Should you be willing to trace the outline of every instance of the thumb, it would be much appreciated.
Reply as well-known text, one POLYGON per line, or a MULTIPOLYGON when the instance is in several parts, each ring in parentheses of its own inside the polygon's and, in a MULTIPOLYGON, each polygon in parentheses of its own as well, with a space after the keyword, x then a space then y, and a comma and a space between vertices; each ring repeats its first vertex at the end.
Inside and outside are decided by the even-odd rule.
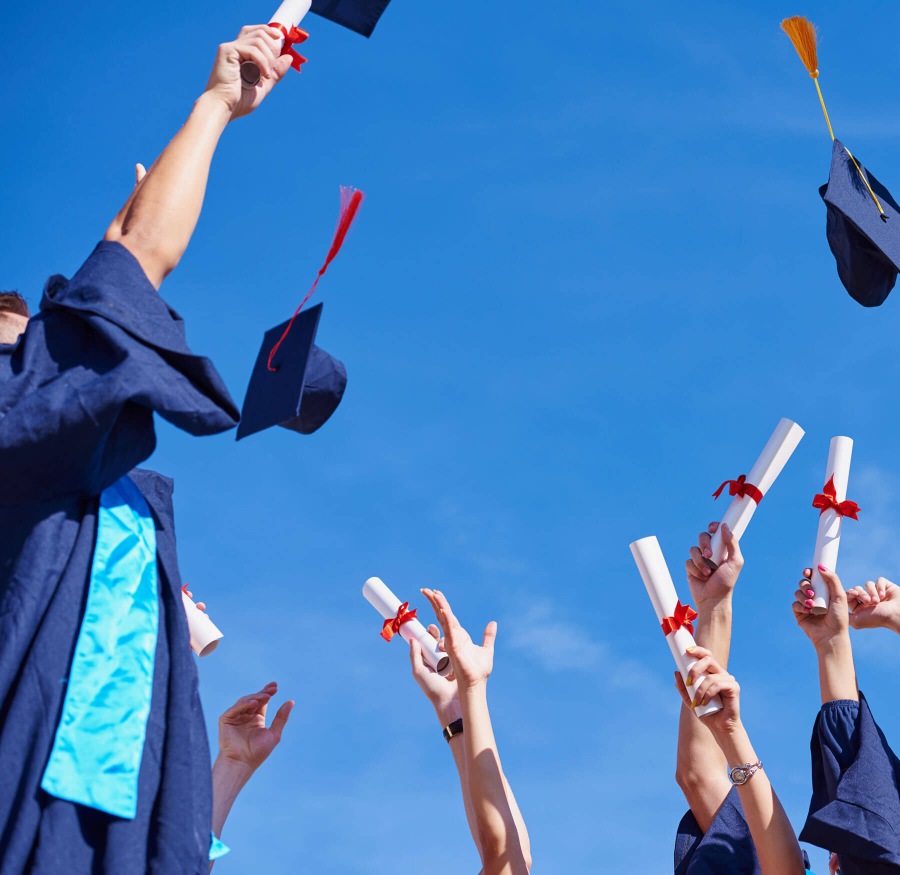
POLYGON ((496 621, 490 621, 485 630, 483 638, 482 647, 487 650, 493 652, 494 646, 496 639, 498 628, 496 621))
POLYGON ((739 540, 734 534, 731 528, 723 523, 721 526, 722 538, 728 552, 728 559, 739 567, 743 566, 743 559, 739 544, 739 540))
POLYGON ((291 66, 291 57, 286 54, 281 56, 280 56, 271 69, 271 79, 273 84, 281 80, 290 68, 291 66))
POLYGON ((840 580, 836 572, 830 570, 820 564, 817 569, 826 585, 829 599, 832 603, 846 603, 846 595, 840 580))
POLYGON ((287 723, 291 712, 295 704, 294 700, 288 700, 280 706, 273 720, 270 728, 278 741, 280 741, 283 730, 287 723))

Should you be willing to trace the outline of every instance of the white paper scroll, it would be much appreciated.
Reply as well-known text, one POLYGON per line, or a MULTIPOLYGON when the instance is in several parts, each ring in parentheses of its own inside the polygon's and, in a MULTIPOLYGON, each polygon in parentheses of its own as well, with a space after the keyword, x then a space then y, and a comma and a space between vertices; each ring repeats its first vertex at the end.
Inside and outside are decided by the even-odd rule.
MULTIPOLYGON (((757 487, 764 497, 779 475, 805 433, 799 425, 787 419, 782 419, 767 443, 757 461, 747 476, 746 482, 757 487)), ((722 518, 721 523, 727 524, 737 538, 742 536, 757 507, 757 503, 751 497, 737 495, 722 518)), ((720 526, 711 539, 712 561, 717 566, 724 559, 725 548, 720 526)))
MULTIPOLYGON (((821 614, 827 611, 829 601, 827 587, 818 570, 818 565, 822 564, 832 571, 836 570, 843 517, 834 509, 828 508, 820 514, 812 570, 811 587, 814 591, 812 613, 821 614)), ((853 443, 849 437, 838 436, 831 439, 825 478, 825 485, 832 477, 835 489, 835 500, 839 503, 846 500, 853 443)))
POLYGON ((204 611, 200 610, 194 602, 186 593, 182 591, 183 604, 187 617, 190 636, 190 644, 192 649, 201 657, 207 656, 215 650, 223 634, 212 622, 204 611))
MULTIPOLYGON (((312 0, 285 0, 268 21, 269 24, 283 26, 288 32, 293 27, 298 25, 310 10, 312 0)), ((246 61, 241 64, 241 75, 243 87, 252 88, 258 83, 261 75, 258 67, 254 62, 246 61)), ((280 44, 283 46, 283 39, 280 44)))
MULTIPOLYGON (((662 624, 663 619, 674 615, 678 599, 673 582, 656 536, 649 536, 633 542, 630 548, 656 613, 658 622, 662 624)), ((688 675, 697 661, 686 653, 687 649, 695 645, 694 637, 683 627, 665 636, 676 664, 686 684, 688 675)), ((704 705, 695 707, 694 710, 698 717, 703 717, 721 710, 721 700, 716 696, 704 705)), ((706 676, 702 675, 692 679, 694 683, 686 687, 692 699, 695 695, 697 686, 706 676)))
MULTIPOLYGON (((428 632, 425 626, 416 618, 399 626, 399 634, 407 643, 414 638, 419 641, 425 659, 438 674, 443 677, 449 674, 452 669, 449 658, 446 653, 438 649, 437 642, 428 632)), ((378 578, 373 576, 365 582, 362 591, 363 595, 385 620, 395 618, 402 601, 378 578)))

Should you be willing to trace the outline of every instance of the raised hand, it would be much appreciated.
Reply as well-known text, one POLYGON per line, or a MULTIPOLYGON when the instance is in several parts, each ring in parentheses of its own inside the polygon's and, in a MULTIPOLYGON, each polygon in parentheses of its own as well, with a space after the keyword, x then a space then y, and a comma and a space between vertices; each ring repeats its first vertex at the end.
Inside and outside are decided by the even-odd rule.
POLYGON ((232 119, 248 114, 257 108, 290 67, 291 59, 289 55, 280 55, 282 33, 275 28, 264 25, 253 25, 242 28, 236 40, 219 46, 215 62, 205 92, 220 98, 224 103, 232 119), (243 88, 240 71, 242 61, 253 61, 262 73, 259 82, 252 88, 243 88))
POLYGON ((809 568, 803 569, 803 576, 795 593, 792 608, 796 622, 806 634, 817 649, 837 638, 848 634, 849 618, 847 597, 837 574, 819 564, 818 569, 828 590, 829 604, 827 611, 821 614, 812 613, 814 592, 810 582, 813 571, 809 568))
MULTIPOLYGON (((441 725, 445 726, 459 718, 461 714, 458 685, 453 672, 443 678, 425 661, 419 641, 414 638, 410 640, 410 658, 413 677, 434 708, 441 725)), ((430 635, 440 642, 440 633, 436 625, 432 624, 427 628, 430 635)), ((443 650, 443 644, 438 644, 443 650)))
POLYGON ((691 547, 690 557, 685 564, 688 581, 694 603, 698 610, 730 599, 743 565, 743 560, 738 540, 727 525, 722 527, 723 542, 726 548, 725 556, 716 570, 712 570, 707 560, 712 558, 711 535, 717 531, 720 523, 711 522, 707 532, 700 533, 697 546, 691 547))
POLYGON ((849 624, 853 629, 887 628, 900 633, 900 587, 883 577, 879 577, 876 581, 867 581, 864 586, 856 586, 847 591, 847 599, 853 610, 849 618, 849 624))
POLYGON ((256 770, 268 757, 281 740, 283 730, 286 725, 295 702, 288 699, 278 710, 270 727, 266 728, 266 710, 271 699, 277 692, 277 683, 271 682, 258 692, 241 698, 220 716, 218 723, 220 757, 247 767, 251 772, 256 770))
POLYGON ((432 605, 444 634, 444 650, 449 655, 458 686, 465 688, 469 688, 485 684, 492 671, 495 638, 497 634, 497 624, 492 620, 486 627, 481 645, 476 645, 468 633, 461 625, 453 613, 445 596, 437 590, 423 589, 422 592, 432 605))
POLYGON ((697 660, 688 677, 688 684, 693 678, 705 675, 704 679, 695 689, 695 696, 692 702, 680 672, 675 672, 676 685, 686 705, 692 709, 695 704, 700 705, 705 704, 718 694, 724 707, 719 711, 701 718, 714 734, 723 733, 733 733, 740 728, 740 688, 737 682, 714 658, 710 650, 696 645, 687 654, 697 660))

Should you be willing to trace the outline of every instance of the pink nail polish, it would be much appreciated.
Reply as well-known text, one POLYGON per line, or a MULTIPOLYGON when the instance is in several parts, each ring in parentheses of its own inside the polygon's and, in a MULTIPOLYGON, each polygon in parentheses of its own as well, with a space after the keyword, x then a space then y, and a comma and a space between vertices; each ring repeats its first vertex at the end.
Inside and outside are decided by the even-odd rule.
POLYGON ((806 590, 806 595, 811 598, 815 595, 814 591, 812 590, 806 590))
POLYGON ((823 571, 829 571, 829 569, 825 566, 823 564, 819 564, 818 566, 818 570, 823 571))
POLYGON ((814 603, 810 600, 806 600, 805 605, 809 608, 811 608, 813 604, 814 603))

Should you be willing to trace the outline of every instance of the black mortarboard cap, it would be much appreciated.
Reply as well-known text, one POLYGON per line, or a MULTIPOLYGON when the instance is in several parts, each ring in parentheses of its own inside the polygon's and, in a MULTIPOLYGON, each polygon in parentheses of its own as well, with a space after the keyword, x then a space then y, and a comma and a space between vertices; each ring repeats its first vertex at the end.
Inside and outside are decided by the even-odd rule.
POLYGON ((829 245, 837 263, 838 273, 844 286, 852 297, 865 307, 875 307, 883 303, 894 286, 900 267, 900 209, 889 192, 854 158, 839 140, 834 140, 829 182, 818 189, 827 207, 826 233, 829 245))
POLYGON ((244 403, 236 439, 242 438, 272 426, 277 425, 305 434, 313 433, 329 418, 341 401, 347 381, 346 370, 341 362, 314 344, 323 304, 319 304, 297 314, 291 326, 291 319, 267 331, 253 370, 244 403))
POLYGON ((371 35, 380 17, 391 0, 313 0, 311 11, 325 18, 350 29, 367 37, 371 35))

